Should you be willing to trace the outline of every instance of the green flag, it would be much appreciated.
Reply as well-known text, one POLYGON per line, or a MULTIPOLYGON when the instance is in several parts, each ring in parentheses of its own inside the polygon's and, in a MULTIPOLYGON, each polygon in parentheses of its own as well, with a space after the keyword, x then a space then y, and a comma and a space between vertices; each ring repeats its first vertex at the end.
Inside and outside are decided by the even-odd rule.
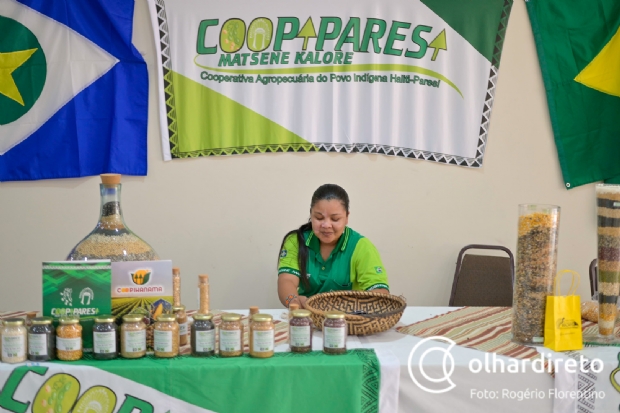
POLYGON ((620 2, 613 0, 566 1, 562 0, 525 0, 533 31, 547 96, 548 105, 563 178, 568 189, 585 184, 603 180, 614 183, 620 183, 620 73, 616 70, 618 54, 613 52, 620 50, 620 2))

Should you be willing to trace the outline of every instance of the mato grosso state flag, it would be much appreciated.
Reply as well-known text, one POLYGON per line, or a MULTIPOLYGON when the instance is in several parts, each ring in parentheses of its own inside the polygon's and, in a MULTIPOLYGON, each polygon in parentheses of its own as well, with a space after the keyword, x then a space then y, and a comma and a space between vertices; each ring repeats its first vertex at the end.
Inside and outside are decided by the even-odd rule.
POLYGON ((548 106, 560 164, 565 185, 569 189, 580 185, 603 180, 620 184, 620 2, 612 0, 565 1, 561 0, 530 0, 526 2, 535 40, 547 96, 548 106))
POLYGON ((212 0, 148 0, 159 56, 160 118, 165 159, 264 152, 329 151, 344 152, 372 152, 474 167, 482 166, 491 110, 505 32, 513 0, 393 0, 377 2, 373 0, 251 1, 224 2, 212 0))
POLYGON ((145 175, 147 171, 146 131, 147 127, 148 83, 146 64, 131 42, 134 2, 121 0, 0 0, 0 181, 77 177, 112 172, 134 175, 145 175))

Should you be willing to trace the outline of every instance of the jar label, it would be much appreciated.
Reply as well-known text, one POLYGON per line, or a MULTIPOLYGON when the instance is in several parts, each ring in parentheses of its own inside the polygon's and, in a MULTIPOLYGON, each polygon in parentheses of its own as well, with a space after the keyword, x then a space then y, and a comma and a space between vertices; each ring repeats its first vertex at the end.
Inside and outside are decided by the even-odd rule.
POLYGON ((207 331, 196 331, 196 340, 195 347, 194 351, 199 353, 208 352, 214 351, 215 347, 215 330, 211 330, 207 331))
POLYGON ((93 332, 94 349, 94 353, 101 354, 116 353, 116 332, 93 332))
POLYGON ((237 351, 241 350, 241 330, 220 330, 220 351, 230 352, 237 351))
POLYGON ((48 356, 48 345, 47 334, 28 334, 28 354, 34 356, 48 356))
POLYGON ((293 347, 307 347, 311 346, 311 326, 290 326, 290 345, 293 347))
POLYGON ((26 356, 26 335, 22 334, 13 336, 9 336, 3 333, 2 338, 2 359, 15 358, 20 358, 26 356))
POLYGON ((179 326, 179 334, 180 336, 187 335, 188 333, 188 323, 186 322, 184 323, 180 323, 179 326))
POLYGON ((336 328, 332 327, 324 327, 324 348, 339 349, 345 348, 346 338, 346 332, 345 327, 336 328))
POLYGON ((146 330, 139 330, 137 331, 125 331, 124 336, 125 340, 124 341, 125 352, 133 353, 134 352, 141 352, 146 351, 146 330))
POLYGON ((65 351, 73 351, 82 349, 82 338, 63 338, 56 336, 56 346, 58 350, 65 351))
POLYGON ((254 330, 253 333, 253 349, 250 351, 257 352, 269 352, 274 351, 274 330, 258 331, 254 330))
POLYGON ((172 352, 172 331, 168 331, 154 330, 154 350, 157 352, 168 352, 166 353, 172 352))
POLYGON ((532 342, 535 343, 543 343, 544 341, 544 337, 538 337, 534 336, 533 338, 532 336, 532 342))

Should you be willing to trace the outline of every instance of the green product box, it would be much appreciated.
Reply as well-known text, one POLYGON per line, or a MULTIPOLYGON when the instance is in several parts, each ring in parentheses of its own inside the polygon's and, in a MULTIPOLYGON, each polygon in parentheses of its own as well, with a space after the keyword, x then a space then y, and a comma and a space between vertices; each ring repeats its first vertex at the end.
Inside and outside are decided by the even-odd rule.
POLYGON ((105 314, 111 314, 111 262, 107 260, 95 260, 91 261, 57 261, 43 262, 42 266, 43 284, 43 315, 53 317, 56 325, 59 318, 65 315, 75 315, 80 317, 80 323, 83 328, 82 335, 84 351, 92 351, 93 346, 92 331, 95 316, 105 314))

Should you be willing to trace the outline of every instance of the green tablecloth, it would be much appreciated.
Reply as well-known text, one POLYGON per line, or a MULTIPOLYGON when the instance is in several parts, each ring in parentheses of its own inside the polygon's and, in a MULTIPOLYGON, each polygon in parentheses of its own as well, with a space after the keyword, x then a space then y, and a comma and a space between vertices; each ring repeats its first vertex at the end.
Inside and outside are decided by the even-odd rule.
POLYGON ((108 399, 108 410, 91 410, 104 413, 130 413, 136 411, 143 413, 183 413, 212 411, 220 413, 335 412, 378 412, 380 376, 380 365, 373 350, 357 349, 342 355, 326 355, 319 351, 306 354, 277 353, 270 359, 254 359, 246 356, 235 358, 207 358, 179 357, 171 359, 158 359, 151 357, 135 360, 120 359, 107 361, 85 359, 75 362, 62 362, 42 363, 38 366, 12 366, 0 364, 0 385, 3 389, 0 399, 0 406, 12 412, 23 413, 13 405, 12 410, 2 403, 11 399, 14 394, 30 394, 29 400, 19 400, 23 405, 32 403, 32 412, 68 413, 67 406, 77 399, 73 412, 90 400, 108 399), (63 410, 49 409, 57 400, 57 391, 63 392, 63 410), (29 381, 36 382, 29 393, 20 388, 29 381))

